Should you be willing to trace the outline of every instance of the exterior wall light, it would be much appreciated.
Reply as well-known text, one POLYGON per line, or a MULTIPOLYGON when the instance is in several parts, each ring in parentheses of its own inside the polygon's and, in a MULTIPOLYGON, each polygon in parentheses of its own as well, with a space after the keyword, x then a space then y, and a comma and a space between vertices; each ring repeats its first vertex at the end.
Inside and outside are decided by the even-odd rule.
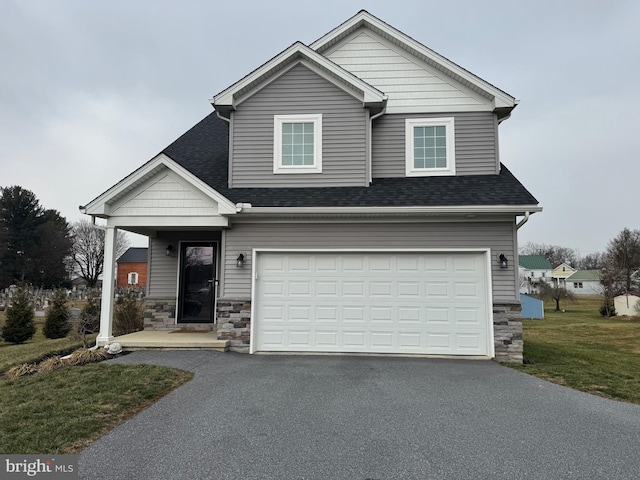
POLYGON ((505 269, 508 267, 508 262, 507 258, 504 254, 500 254, 499 258, 500 268, 505 269))
POLYGON ((236 266, 241 269, 244 265, 245 259, 244 254, 240 253, 238 257, 237 258, 237 262, 236 266))
POLYGON ((173 246, 174 245, 170 244, 166 247, 165 255, 170 257, 171 255, 172 257, 173 246))

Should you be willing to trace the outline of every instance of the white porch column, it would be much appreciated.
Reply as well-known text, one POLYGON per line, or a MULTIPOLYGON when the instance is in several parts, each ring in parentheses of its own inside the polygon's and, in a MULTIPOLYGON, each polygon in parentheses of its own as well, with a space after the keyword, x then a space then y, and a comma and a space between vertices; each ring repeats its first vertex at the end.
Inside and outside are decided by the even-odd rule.
POLYGON ((108 225, 105 230, 104 262, 101 305, 100 324, 100 332, 96 340, 97 346, 103 346, 113 340, 112 328, 113 324, 114 298, 114 278, 117 228, 108 225))

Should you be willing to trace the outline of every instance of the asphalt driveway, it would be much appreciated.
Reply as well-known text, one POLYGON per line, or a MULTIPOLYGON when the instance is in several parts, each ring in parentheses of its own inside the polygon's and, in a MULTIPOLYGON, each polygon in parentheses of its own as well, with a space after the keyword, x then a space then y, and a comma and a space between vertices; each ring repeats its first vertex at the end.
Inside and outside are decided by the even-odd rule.
POLYGON ((636 479, 640 477, 640 407, 604 399, 557 386, 488 361, 334 356, 259 356, 201 351, 139 351, 113 360, 117 363, 149 363, 176 367, 195 372, 194 379, 90 446, 80 455, 80 479, 350 479, 636 479))

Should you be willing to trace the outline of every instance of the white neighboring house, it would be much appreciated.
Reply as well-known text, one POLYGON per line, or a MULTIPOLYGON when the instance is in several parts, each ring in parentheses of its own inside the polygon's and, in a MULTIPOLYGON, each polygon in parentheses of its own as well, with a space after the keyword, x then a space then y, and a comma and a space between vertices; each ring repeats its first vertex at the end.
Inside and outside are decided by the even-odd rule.
POLYGON ((526 294, 534 294, 539 293, 539 286, 540 280, 550 284, 552 280, 552 264, 544 255, 519 255, 519 273, 520 283, 519 292, 526 294))
POLYGON ((566 279, 566 290, 577 295, 602 295, 600 280, 601 270, 578 270, 578 271, 566 279))
POLYGON ((640 296, 631 294, 625 294, 614 297, 614 301, 615 310, 617 316, 640 316, 640 310, 638 310, 640 307, 640 296))

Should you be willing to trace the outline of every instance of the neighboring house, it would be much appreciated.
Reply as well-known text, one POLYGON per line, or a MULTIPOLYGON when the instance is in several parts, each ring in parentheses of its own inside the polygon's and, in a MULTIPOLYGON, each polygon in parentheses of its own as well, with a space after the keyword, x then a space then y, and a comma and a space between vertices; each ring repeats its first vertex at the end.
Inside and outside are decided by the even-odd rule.
POLYGON ((542 300, 537 298, 531 297, 525 294, 520 293, 520 299, 522 304, 522 308, 521 317, 524 319, 544 319, 544 304, 542 300))
POLYGON ((566 279, 578 270, 563 262, 558 264, 554 265, 551 275, 554 285, 564 288, 566 285, 566 279))
POLYGON ((594 270, 579 270, 566 279, 566 289, 568 292, 572 292, 577 295, 602 295, 602 290, 600 282, 601 271, 596 269, 594 270))
POLYGON ((625 294, 614 297, 614 304, 616 315, 621 316, 640 316, 640 297, 636 294, 625 294))
POLYGON ((146 288, 147 283, 148 257, 148 248, 144 247, 131 247, 121 256, 116 261, 117 266, 116 283, 116 287, 121 288, 129 287, 146 288))
POLYGON ((550 284, 552 280, 551 276, 552 268, 551 262, 543 255, 520 255, 518 259, 519 263, 520 293, 531 294, 539 293, 539 283, 542 281, 550 284))
MULTIPOLYGON (((217 337, 230 340, 232 350, 255 352, 330 352, 453 355, 522 361, 521 309, 517 288, 517 229, 534 213, 542 210, 534 198, 499 160, 498 128, 517 105, 516 99, 363 10, 308 46, 298 41, 211 99, 215 111, 130 175, 81 208, 83 213, 106 220, 105 266, 112 264, 114 239, 118 228, 149 236, 149 276, 146 300, 155 322, 147 322, 146 328, 166 328, 190 323, 206 329, 216 322, 217 337)), ((112 292, 104 289, 99 345, 112 341, 112 292)))

